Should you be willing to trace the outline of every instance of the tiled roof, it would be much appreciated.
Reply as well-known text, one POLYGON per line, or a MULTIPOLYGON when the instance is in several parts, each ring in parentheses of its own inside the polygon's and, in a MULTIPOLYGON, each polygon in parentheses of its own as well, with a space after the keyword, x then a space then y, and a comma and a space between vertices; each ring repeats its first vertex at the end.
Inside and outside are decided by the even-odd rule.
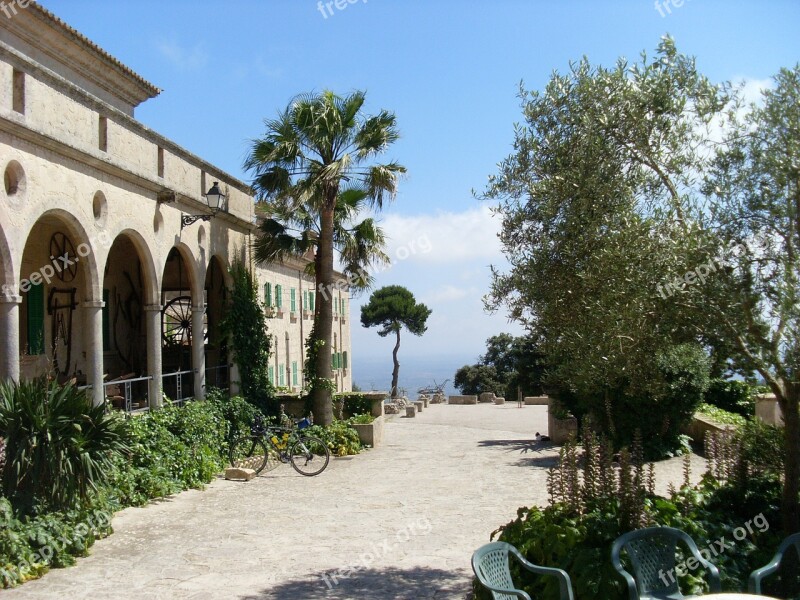
POLYGON ((157 96, 162 90, 146 80, 116 58, 104 50, 99 46, 77 30, 69 25, 53 13, 37 3, 32 1, 27 8, 34 10, 45 20, 51 21, 53 25, 61 29, 67 34, 99 56, 104 61, 110 63, 115 67, 139 83, 149 93, 151 98, 157 96))

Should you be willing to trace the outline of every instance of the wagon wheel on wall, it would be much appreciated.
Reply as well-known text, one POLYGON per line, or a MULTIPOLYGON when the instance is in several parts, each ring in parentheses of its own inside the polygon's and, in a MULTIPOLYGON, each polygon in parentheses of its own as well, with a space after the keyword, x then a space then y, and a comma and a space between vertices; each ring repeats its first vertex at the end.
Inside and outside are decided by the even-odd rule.
POLYGON ((69 238, 62 232, 56 232, 51 236, 49 251, 56 270, 56 274, 59 279, 64 282, 68 282, 74 280, 77 275, 77 263, 79 259, 76 255, 74 246, 69 238))
POLYGON ((191 345, 192 333, 192 317, 191 296, 179 296, 168 302, 165 306, 162 312, 162 333, 165 343, 170 346, 191 345))
MULTIPOLYGON (((162 333, 165 343, 170 346, 191 345, 192 337, 192 309, 191 296, 179 296, 168 302, 165 306, 162 312, 162 333)), ((204 339, 208 338, 208 332, 204 330, 204 339)))

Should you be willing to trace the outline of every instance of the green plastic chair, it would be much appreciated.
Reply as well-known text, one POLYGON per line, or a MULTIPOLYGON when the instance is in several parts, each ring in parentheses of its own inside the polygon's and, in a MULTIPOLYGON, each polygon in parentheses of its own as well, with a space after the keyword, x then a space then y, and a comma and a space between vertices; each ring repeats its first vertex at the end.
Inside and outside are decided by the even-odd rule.
POLYGON ((708 581, 712 592, 720 592, 720 579, 717 567, 703 558, 691 537, 681 530, 668 527, 652 527, 625 533, 614 541, 611 552, 612 564, 626 581, 630 600, 676 600, 686 598, 681 592, 677 582, 676 563, 676 551, 678 542, 682 540, 689 549, 692 555, 708 572, 708 581), (634 571, 633 577, 621 564, 621 554, 623 550, 627 553, 634 571))
POLYGON ((763 578, 773 574, 778 570, 786 552, 789 548, 793 546, 800 562, 800 533, 795 533, 785 538, 780 545, 776 553, 768 564, 752 572, 749 578, 748 584, 748 588, 751 593, 761 594, 761 583, 763 578))
POLYGON ((560 569, 535 565, 527 561, 515 547, 505 542, 493 542, 485 545, 475 551, 472 557, 472 567, 475 574, 481 584, 492 593, 494 600, 514 600, 518 599, 531 600, 530 596, 525 592, 514 588, 509 567, 509 554, 513 554, 523 567, 536 574, 554 576, 558 578, 560 587, 560 600, 574 600, 570 579, 567 573, 560 569))

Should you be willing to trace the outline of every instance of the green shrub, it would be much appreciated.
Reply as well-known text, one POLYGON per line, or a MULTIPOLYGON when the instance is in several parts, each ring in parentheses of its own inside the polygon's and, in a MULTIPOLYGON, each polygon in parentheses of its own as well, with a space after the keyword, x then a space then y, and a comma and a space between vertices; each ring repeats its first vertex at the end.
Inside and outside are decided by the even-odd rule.
POLYGON ((698 408, 697 412, 706 416, 721 424, 732 425, 739 427, 744 426, 747 421, 744 417, 737 413, 734 413, 711 404, 703 403, 698 408))
POLYGON ((347 422, 353 424, 368 424, 372 423, 375 419, 375 417, 368 413, 363 414, 357 414, 350 418, 347 422))
POLYGON ((335 394, 333 399, 334 405, 334 413, 338 418, 343 419, 359 414, 371 414, 372 400, 362 393, 347 393, 335 394))
POLYGON ((357 433, 347 422, 341 421, 334 421, 331 425, 324 427, 317 425, 312 426, 304 430, 310 435, 318 437, 325 442, 332 455, 337 456, 357 455, 361 450, 361 444, 357 433))
POLYGON ((712 379, 704 397, 704 402, 729 412, 734 413, 746 418, 752 418, 755 413, 755 398, 756 390, 744 381, 719 379, 712 379))
POLYGON ((123 422, 120 417, 106 413, 102 406, 93 406, 85 393, 70 384, 63 386, 42 377, 31 381, 0 383, 0 434, 5 437, 6 451, 6 463, 2 475, 2 492, 18 507, 30 512, 38 502, 52 508, 68 508, 80 501, 85 503, 90 492, 105 480, 112 467, 114 457, 127 450, 123 422))

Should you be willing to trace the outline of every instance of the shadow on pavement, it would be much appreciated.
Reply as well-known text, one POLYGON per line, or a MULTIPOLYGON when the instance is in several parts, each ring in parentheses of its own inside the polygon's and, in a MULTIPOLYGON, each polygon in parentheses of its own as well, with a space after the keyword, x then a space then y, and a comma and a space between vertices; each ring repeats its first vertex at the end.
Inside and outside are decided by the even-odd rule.
POLYGON ((433 568, 415 567, 410 569, 387 568, 381 569, 360 569, 347 578, 333 579, 334 573, 324 573, 328 578, 326 582, 321 573, 310 578, 301 579, 280 583, 255 595, 241 597, 242 600, 350 600, 358 599, 393 600, 429 599, 434 600, 464 600, 472 597, 470 579, 461 574, 433 568))
POLYGON ((483 440, 478 443, 480 448, 497 447, 505 448, 509 452, 519 452, 520 458, 514 465, 524 467, 536 467, 551 468, 557 466, 558 462, 558 455, 543 452, 557 449, 551 442, 530 440, 514 439, 510 440, 483 440))

